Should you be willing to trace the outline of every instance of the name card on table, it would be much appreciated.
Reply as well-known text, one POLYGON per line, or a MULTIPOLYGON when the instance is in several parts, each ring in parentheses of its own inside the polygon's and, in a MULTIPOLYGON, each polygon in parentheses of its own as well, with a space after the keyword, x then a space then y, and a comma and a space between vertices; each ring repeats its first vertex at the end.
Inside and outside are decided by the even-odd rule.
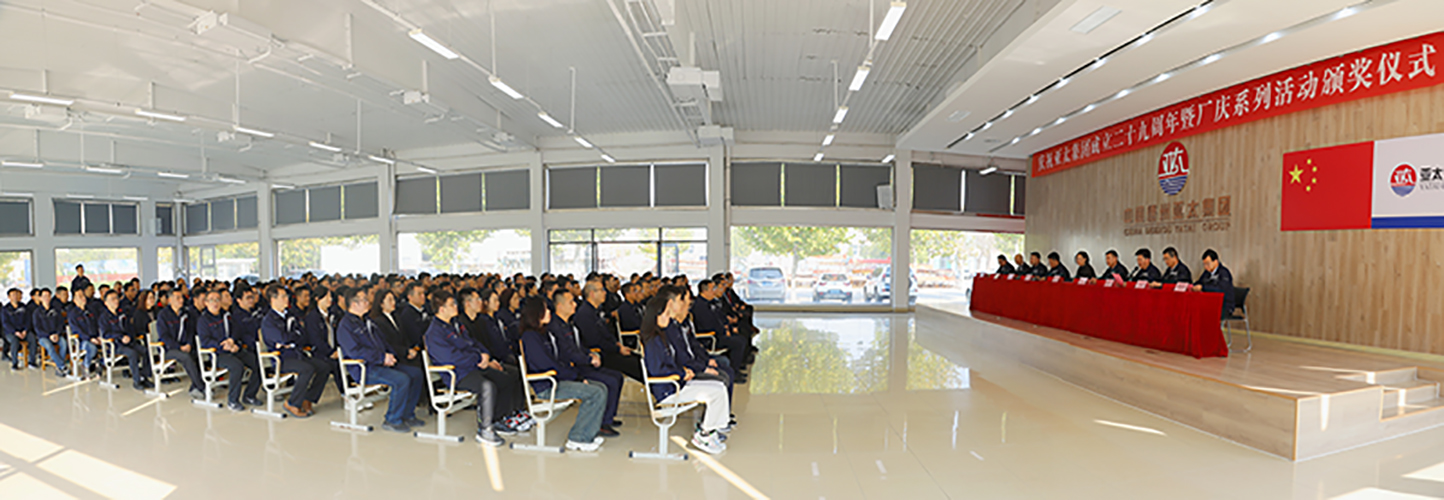
POLYGON ((1178 292, 1186 292, 1191 289, 1191 285, 1188 283, 1178 283, 1174 285, 1173 291, 1178 292))
POLYGON ((1016 276, 1011 274, 1009 275, 1008 275, 1006 279, 1009 280, 1014 280, 1016 276))
POLYGON ((1108 280, 1103 283, 1104 288, 1105 287, 1113 287, 1116 281, 1112 280, 1108 280))
POLYGON ((1076 284, 1083 285, 1089 284, 1088 283, 1088 278, 1078 278, 1075 280, 1076 284))
POLYGON ((1139 281, 1137 282, 1136 282, 1133 288, 1136 289, 1144 289, 1148 288, 1149 284, 1148 282, 1144 281, 1139 281))
POLYGON ((996 280, 1000 278, 1000 275, 998 274, 993 274, 990 278, 996 280))
POLYGON ((1059 283, 1062 277, 1060 276, 1053 276, 1051 280, 1052 283, 1059 283))

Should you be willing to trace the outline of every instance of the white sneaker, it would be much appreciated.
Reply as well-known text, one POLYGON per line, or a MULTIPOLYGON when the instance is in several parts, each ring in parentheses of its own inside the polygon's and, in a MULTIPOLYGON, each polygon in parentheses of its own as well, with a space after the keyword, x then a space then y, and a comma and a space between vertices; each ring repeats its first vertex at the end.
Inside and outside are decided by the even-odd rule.
POLYGON ((600 443, 595 441, 590 443, 584 443, 568 440, 565 445, 566 450, 570 450, 584 452, 595 452, 600 450, 600 443))
POLYGON ((722 443, 716 432, 709 432, 707 433, 695 433, 691 442, 697 448, 709 454, 714 455, 720 454, 726 450, 726 445, 722 443))

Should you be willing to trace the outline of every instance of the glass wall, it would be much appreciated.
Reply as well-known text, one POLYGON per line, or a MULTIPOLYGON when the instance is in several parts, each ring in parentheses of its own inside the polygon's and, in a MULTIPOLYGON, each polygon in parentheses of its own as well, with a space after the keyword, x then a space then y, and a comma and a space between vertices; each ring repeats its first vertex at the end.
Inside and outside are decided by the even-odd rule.
POLYGON ((255 242, 240 243, 187 248, 189 278, 197 278, 230 281, 240 277, 259 280, 259 244, 255 242))
POLYGON ((531 242, 529 229, 496 229, 490 230, 402 233, 398 235, 398 246, 399 268, 402 273, 499 273, 505 275, 518 273, 531 274, 531 242))
POLYGON ((592 271, 610 273, 625 277, 635 273, 639 274, 649 272, 669 275, 685 274, 693 281, 706 277, 706 228, 608 228, 604 229, 555 230, 549 231, 550 253, 550 272, 580 277, 592 271))
POLYGON ((891 228, 763 226, 738 226, 731 229, 731 270, 737 278, 735 288, 743 297, 753 302, 834 304, 870 301, 887 301, 890 296, 889 267, 891 263, 891 228))
POLYGON ((32 269, 31 265, 32 255, 30 251, 2 251, 0 255, 0 289, 18 288, 24 290, 28 290, 33 282, 32 269))
POLYGON ((138 248, 57 248, 55 254, 57 285, 69 286, 71 282, 76 276, 75 268, 77 264, 83 265, 88 278, 95 284, 119 281, 126 281, 138 276, 138 248))
POLYGON ((283 240, 278 241, 280 261, 280 272, 281 276, 294 277, 309 272, 319 275, 324 274, 368 274, 380 272, 380 263, 378 238, 376 234, 283 240))
POLYGON ((174 247, 159 247, 157 250, 157 281, 170 281, 175 279, 176 264, 174 257, 174 247))
POLYGON ((997 255, 1004 254, 1011 260, 1013 255, 1023 251, 1023 234, 937 230, 913 230, 910 237, 911 245, 911 263, 917 280, 919 301, 929 303, 966 302, 970 297, 973 277, 980 273, 993 273, 998 267, 996 260, 997 255))

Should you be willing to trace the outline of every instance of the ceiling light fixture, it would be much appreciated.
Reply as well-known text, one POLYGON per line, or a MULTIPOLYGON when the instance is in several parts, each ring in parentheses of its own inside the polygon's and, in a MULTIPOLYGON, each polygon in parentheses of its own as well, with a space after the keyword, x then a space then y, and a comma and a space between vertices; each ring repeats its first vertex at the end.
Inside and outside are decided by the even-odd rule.
POLYGON ((5 160, 0 162, 0 166, 8 167, 27 168, 36 169, 45 167, 42 163, 36 162, 29 162, 5 160))
POLYGON ((498 78, 500 77, 492 76, 488 79, 492 85, 514 99, 521 99, 525 96, 498 78))
POLYGON ((163 172, 157 172, 157 176, 161 177, 179 179, 188 179, 191 177, 187 174, 167 172, 161 171, 163 172))
POLYGON ((1335 20, 1345 18, 1351 16, 1356 13, 1358 9, 1354 7, 1347 7, 1340 10, 1335 14, 1334 18, 1335 20))
POLYGON ((814 155, 813 160, 815 162, 820 162, 824 157, 824 153, 820 152, 819 152, 814 155))
POLYGON ((18 93, 11 93, 10 99, 20 101, 44 104, 49 104, 61 106, 69 106, 74 103, 74 99, 64 99, 51 97, 47 96, 18 93))
POLYGON ((217 176, 216 180, 220 182, 234 184, 245 184, 246 181, 239 179, 232 178, 221 176, 217 176))
POLYGON ((998 167, 994 166, 990 166, 980 171, 980 175, 988 175, 993 173, 997 171, 998 167))
POLYGON ((893 154, 889 154, 882 159, 882 163, 889 163, 893 161, 895 157, 895 155, 893 154))
POLYGON ((1124 89, 1115 94, 1115 98, 1122 98, 1126 96, 1132 91, 1128 89, 1124 89))
POLYGON ((34 195, 34 193, 28 192, 0 192, 0 196, 13 197, 17 197, 32 198, 34 195))
POLYGON ((339 147, 313 141, 310 141, 308 144, 312 147, 332 152, 336 152, 338 153, 343 150, 339 147))
POLYGON ((420 166, 416 166, 416 170, 420 172, 433 175, 438 173, 437 170, 431 168, 420 166))
POLYGON ((153 119, 157 119, 175 122, 185 122, 187 118, 183 116, 146 110, 137 108, 134 113, 139 116, 153 119))
POLYGON ((79 199, 94 199, 95 197, 94 195, 78 193, 69 193, 66 195, 68 198, 79 199))
POLYGON ((603 159, 609 163, 616 163, 616 161, 613 157, 608 154, 603 153, 601 156, 603 159))
POLYGON ((409 37, 449 60, 454 60, 460 58, 459 54, 427 35, 419 28, 412 30, 408 33, 409 37))
POLYGON ((1166 72, 1158 75, 1153 81, 1153 83, 1160 83, 1167 80, 1172 77, 1171 73, 1166 72))
POLYGON ((1260 45, 1269 43, 1283 37, 1283 32, 1273 32, 1266 35, 1261 39, 1259 43, 1260 45))
POLYGON ((584 138, 580 136, 572 136, 573 140, 577 143, 583 147, 587 149, 591 149, 594 147, 592 143, 589 142, 584 138))
POLYGON ((129 201, 134 201, 141 202, 148 201, 148 198, 143 196, 134 196, 126 195, 121 198, 129 201))
POLYGON ((833 124, 839 124, 843 122, 849 110, 848 106, 840 106, 835 113, 833 120, 833 124))
POLYGON ((1200 66, 1210 64, 1222 58, 1221 52, 1209 55, 1200 61, 1200 66))
POLYGON ((906 2, 897 1, 893 1, 880 26, 875 36, 875 39, 884 41, 888 40, 900 21, 900 19, 906 8, 906 2))
POLYGON ((1119 9, 1107 6, 1101 6, 1085 17, 1070 28, 1070 31, 1086 35, 1121 12, 1119 9))
POLYGON ((276 135, 273 133, 259 130, 245 127, 238 125, 233 126, 234 131, 264 138, 271 138, 276 135))
POLYGON ((125 172, 121 169, 113 168, 87 165, 83 167, 85 171, 94 173, 113 174, 121 174, 125 172))
POLYGON ((869 61, 858 67, 856 72, 851 82, 848 87, 850 91, 858 91, 861 89, 870 73, 871 67, 871 62, 869 61))
POLYGON ((559 129, 564 128, 564 125, 555 119, 550 116, 547 112, 543 111, 537 113, 539 118, 553 127, 559 129))
POLYGON ((1148 33, 1137 39, 1134 46, 1140 46, 1149 42, 1154 38, 1154 33, 1148 33))
POLYGON ((831 145, 835 138, 835 134, 830 133, 825 136, 822 142, 823 147, 831 145))
POLYGON ((390 165, 395 165, 395 160, 374 155, 368 155, 368 158, 374 161, 390 165))
POLYGON ((287 184, 272 184, 272 189, 289 190, 294 190, 296 186, 287 184))
POLYGON ((989 122, 985 122, 985 123, 981 128, 980 130, 986 130, 992 126, 994 122, 990 121, 989 122))

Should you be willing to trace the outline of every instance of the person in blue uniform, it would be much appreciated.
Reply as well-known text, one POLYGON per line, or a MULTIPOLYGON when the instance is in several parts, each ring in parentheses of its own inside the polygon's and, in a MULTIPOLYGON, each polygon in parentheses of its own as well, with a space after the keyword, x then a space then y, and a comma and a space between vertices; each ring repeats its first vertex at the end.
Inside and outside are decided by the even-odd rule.
POLYGON ((608 389, 607 404, 602 416, 598 434, 604 437, 614 437, 620 434, 613 428, 621 423, 615 419, 623 380, 623 376, 620 372, 601 366, 601 355, 589 352, 571 321, 577 307, 575 298, 569 290, 558 286, 551 299, 555 312, 548 326, 549 331, 557 338, 563 340, 559 349, 559 362, 570 362, 581 378, 600 383, 608 389))
MULTIPOLYGON (((531 381, 533 391, 539 399, 576 399, 580 401, 576 418, 568 434, 566 449, 589 452, 599 451, 604 438, 598 435, 608 398, 608 388, 602 383, 583 379, 573 364, 565 356, 569 355, 566 350, 569 339, 555 335, 548 326, 552 319, 546 303, 540 300, 527 300, 521 308, 520 323, 522 354, 528 374, 553 373, 556 384, 546 378, 531 381)), ((595 366, 600 366, 600 361, 596 360, 595 366)))
POLYGON ((1009 275, 1015 273, 1015 269, 1013 265, 1009 263, 1005 255, 1000 254, 997 258, 1000 267, 994 273, 1000 275, 1009 275))
POLYGON ((92 299, 87 289, 92 285, 91 281, 85 274, 85 270, 83 264, 77 264, 74 268, 76 272, 76 276, 71 281, 69 288, 74 294, 87 294, 87 299, 92 299))
POLYGON ((1231 271, 1220 263, 1218 253, 1211 248, 1203 252, 1202 259, 1205 271, 1201 274, 1192 288, 1196 291, 1215 292, 1224 294, 1221 317, 1226 317, 1233 311, 1235 292, 1231 271))
POLYGON ((184 294, 171 290, 163 290, 158 293, 156 329, 159 341, 165 350, 165 358, 173 361, 182 367, 190 381, 189 394, 196 399, 204 399, 204 390, 195 351, 194 342, 195 329, 193 323, 199 318, 190 314, 186 306, 184 294))
POLYGON ((1192 277, 1191 272, 1187 266, 1178 258, 1177 251, 1174 247, 1167 247, 1163 252, 1163 259, 1167 267, 1158 283, 1154 283, 1156 287, 1160 287, 1164 285, 1180 283, 1192 283, 1192 277))
POLYGON ((1048 254, 1048 262, 1049 268, 1046 277, 1050 278, 1055 277, 1061 277, 1063 281, 1067 281, 1071 280, 1071 275, 1066 267, 1062 264, 1060 255, 1055 251, 1048 254))
POLYGON ((254 359, 256 346, 259 339, 260 326, 264 311, 259 305, 259 291, 252 288, 245 288, 237 291, 237 299, 230 307, 231 334, 240 350, 238 356, 254 359))
POLYGON ((1022 253, 1014 254, 1013 262, 1014 260, 1014 274, 1026 276, 1031 274, 1031 266, 1028 265, 1022 253))
MULTIPOLYGON (((399 331, 407 338, 410 346, 420 346, 424 335, 430 324, 430 315, 426 309, 426 289, 420 282, 414 282, 404 287, 403 298, 405 303, 397 305, 393 315, 399 331)), ((398 356, 402 358, 408 357, 406 352, 397 351, 398 356)))
POLYGON ((1111 249, 1105 253, 1105 260, 1106 266, 1104 272, 1098 279, 1103 280, 1111 280, 1117 277, 1126 280, 1129 276, 1129 272, 1125 266, 1121 264, 1118 253, 1115 250, 1111 249))
MULTIPOLYGON (((297 315, 302 319, 303 328, 302 351, 313 360, 326 366, 330 377, 335 383, 338 393, 345 393, 340 376, 338 356, 335 351, 335 323, 329 320, 327 314, 334 302, 334 292, 324 287, 311 288, 303 285, 295 290, 297 315)), ((311 400, 313 407, 319 400, 311 400)))
POLYGON ((617 307, 617 323, 620 332, 636 332, 642 327, 641 306, 638 302, 641 295, 641 288, 639 284, 632 282, 622 286, 621 290, 623 301, 617 307))
POLYGON ((148 377, 150 373, 149 358, 146 354, 142 340, 131 335, 125 328, 126 322, 120 309, 120 297, 118 292, 112 288, 103 296, 104 310, 94 322, 101 337, 113 343, 115 355, 124 356, 128 360, 134 389, 143 390, 149 385, 148 377))
POLYGON ((598 279, 586 283, 583 290, 583 298, 571 321, 581 337, 582 347, 589 351, 598 350, 602 360, 602 367, 619 372, 642 383, 641 359, 633 353, 631 348, 624 346, 604 318, 600 308, 604 305, 607 295, 605 288, 598 279))
POLYGON ((72 298, 73 302, 67 307, 66 312, 67 323, 70 329, 71 334, 76 335, 84 353, 82 361, 84 370, 89 370, 88 374, 94 372, 93 360, 99 345, 99 339, 94 320, 90 312, 92 301, 83 293, 75 293, 72 298))
POLYGON ((379 329, 366 316, 371 304, 365 289, 355 288, 347 291, 346 297, 347 309, 336 330, 336 335, 341 355, 348 359, 358 359, 365 362, 367 379, 361 380, 361 369, 355 366, 345 366, 349 377, 359 383, 379 383, 391 387, 388 409, 384 417, 383 428, 396 432, 407 433, 414 427, 425 426, 425 421, 415 417, 415 409, 428 380, 423 370, 414 366, 400 364, 395 354, 381 337, 379 329))
POLYGON ((719 302, 721 290, 712 280, 700 280, 698 284, 698 293, 690 308, 692 323, 697 332, 712 332, 718 349, 726 348, 725 358, 735 374, 734 383, 743 385, 748 381, 741 371, 747 365, 747 355, 750 351, 751 345, 750 339, 738 332, 735 327, 730 326, 721 311, 722 307, 719 302))
POLYGON ((37 360, 38 350, 36 339, 31 330, 31 316, 28 309, 30 306, 22 302, 24 294, 18 289, 12 288, 7 292, 8 302, 0 313, 0 327, 8 344, 7 356, 12 360, 12 370, 23 370, 27 365, 38 366, 37 360), (19 351, 22 345, 27 346, 28 360, 20 359, 19 351))
POLYGON ((507 435, 511 432, 527 432, 536 422, 527 410, 525 393, 520 378, 520 370, 516 353, 519 349, 518 344, 511 341, 504 322, 495 315, 500 309, 499 294, 492 289, 477 290, 473 289, 463 289, 459 292, 463 313, 455 321, 461 321, 472 339, 484 347, 495 362, 482 370, 485 376, 497 386, 497 413, 501 420, 497 428, 499 433, 507 435))
POLYGON ((51 359, 56 365, 58 375, 63 376, 68 372, 68 360, 69 346, 64 337, 63 317, 60 311, 61 307, 53 302, 52 292, 46 288, 42 288, 36 302, 31 306, 31 325, 39 345, 46 350, 51 359))
POLYGON ((1162 276, 1158 269, 1151 262, 1151 251, 1146 248, 1141 248, 1135 252, 1137 267, 1132 275, 1130 276, 1129 281, 1140 281, 1152 283, 1160 281, 1162 276))
POLYGON ((303 322, 290 308, 290 299, 288 291, 278 284, 271 284, 264 290, 270 307, 262 318, 261 327, 262 342, 270 352, 280 352, 280 372, 285 373, 295 373, 294 387, 284 407, 287 412, 299 418, 306 418, 312 415, 311 404, 321 396, 330 373, 326 364, 306 356, 300 349, 305 331, 303 322))
POLYGON ((257 359, 253 356, 245 356, 237 340, 231 333, 233 322, 230 318, 231 314, 222 307, 221 293, 214 289, 204 293, 205 308, 196 324, 197 339, 202 349, 215 349, 216 361, 217 365, 228 370, 229 386, 227 407, 233 411, 245 411, 245 405, 258 406, 262 402, 255 398, 260 387, 260 374, 257 359))
POLYGON ((442 372, 442 384, 454 384, 457 389, 471 392, 477 396, 477 425, 476 438, 479 442, 493 446, 501 446, 506 443, 498 434, 497 427, 501 424, 497 418, 496 384, 487 378, 484 371, 496 363, 485 347, 474 341, 459 326, 456 298, 448 292, 443 291, 432 297, 432 309, 436 311, 425 334, 424 345, 433 365, 450 365, 457 380, 451 380, 451 375, 442 372))
POLYGON ((1086 251, 1079 251, 1075 256, 1075 263, 1077 266, 1077 270, 1075 274, 1075 278, 1084 278, 1093 279, 1097 277, 1094 268, 1092 267, 1089 255, 1086 251))
POLYGON ((678 359, 678 352, 669 340, 668 330, 679 329, 674 317, 685 314, 683 303, 675 288, 665 288, 648 303, 644 311, 644 321, 641 331, 641 337, 648 376, 654 378, 671 378, 677 382, 677 387, 670 384, 649 384, 647 388, 659 404, 679 403, 699 401, 705 405, 704 416, 692 439, 693 445, 710 454, 718 454, 726 449, 722 434, 730 429, 730 397, 722 381, 697 378, 697 374, 678 359))

